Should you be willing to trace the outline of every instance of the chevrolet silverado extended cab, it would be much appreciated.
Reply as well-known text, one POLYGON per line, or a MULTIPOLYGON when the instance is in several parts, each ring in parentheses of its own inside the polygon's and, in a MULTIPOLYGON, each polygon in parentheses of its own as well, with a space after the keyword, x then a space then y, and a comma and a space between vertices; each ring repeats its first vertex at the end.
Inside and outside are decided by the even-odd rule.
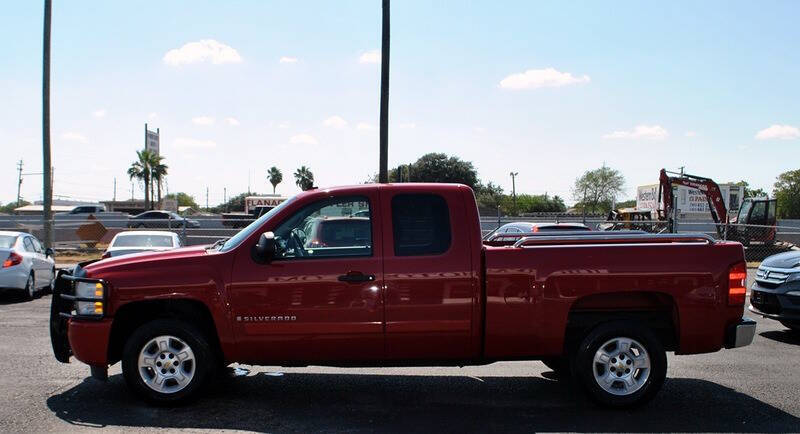
POLYGON ((620 407, 644 403, 658 391, 665 378, 668 352, 695 354, 748 345, 754 337, 755 322, 743 318, 746 272, 742 245, 697 235, 586 232, 522 237, 509 246, 483 246, 474 192, 460 184, 363 184, 307 191, 282 203, 226 241, 210 245, 131 255, 81 264, 71 274, 62 273, 57 280, 51 308, 51 338, 56 359, 67 363, 71 355, 90 366, 93 377, 104 378, 109 365, 120 361, 128 387, 150 402, 173 403, 195 396, 214 374, 232 362, 289 366, 322 365, 343 366, 474 365, 506 360, 541 360, 563 376, 572 375, 598 403, 620 407), (312 228, 319 219, 335 220, 322 239, 312 228))

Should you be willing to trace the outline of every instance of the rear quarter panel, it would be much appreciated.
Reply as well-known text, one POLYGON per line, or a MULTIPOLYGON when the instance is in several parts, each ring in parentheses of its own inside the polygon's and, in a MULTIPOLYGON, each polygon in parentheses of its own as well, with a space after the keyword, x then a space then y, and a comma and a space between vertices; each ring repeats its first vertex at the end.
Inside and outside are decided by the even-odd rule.
POLYGON ((672 300, 678 345, 677 353, 696 353, 716 351, 722 347, 726 327, 741 318, 744 306, 728 307, 727 302, 727 274, 730 266, 744 260, 742 246, 736 243, 702 244, 676 244, 541 246, 525 248, 486 247, 485 251, 486 273, 486 320, 485 355, 488 359, 555 355, 562 353, 569 313, 577 305, 608 312, 611 319, 615 311, 636 309, 636 305, 626 305, 626 299, 634 292, 647 292, 665 295, 672 300), (586 300, 602 300, 597 304, 586 300), (586 299, 598 295, 609 296, 586 299))

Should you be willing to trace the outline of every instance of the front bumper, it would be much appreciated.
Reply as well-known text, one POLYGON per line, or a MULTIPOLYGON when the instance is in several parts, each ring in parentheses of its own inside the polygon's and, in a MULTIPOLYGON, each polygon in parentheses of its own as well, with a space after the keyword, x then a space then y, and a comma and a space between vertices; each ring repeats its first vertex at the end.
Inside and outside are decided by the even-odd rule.
POLYGON ((749 318, 743 318, 738 322, 728 327, 725 337, 725 348, 736 348, 750 345, 753 341, 756 330, 756 322, 749 318))
POLYGON ((752 312, 763 317, 784 322, 800 323, 800 297, 787 295, 786 292, 793 290, 797 290, 796 282, 785 283, 774 288, 762 286, 755 282, 751 288, 750 304, 747 309, 752 312))
MULTIPOLYGON (((89 279, 82 277, 82 270, 78 266, 72 274, 62 270, 57 275, 51 300, 50 325, 51 342, 55 358, 62 363, 69 363, 70 356, 74 355, 78 360, 93 365, 105 364, 107 359, 107 351, 111 325, 111 320, 102 316, 92 317, 75 314, 74 309, 75 301, 91 301, 96 299, 87 299, 75 296, 72 287, 72 281, 81 281, 104 282, 99 279, 89 279)), ((106 290, 101 301, 107 307, 106 290)))

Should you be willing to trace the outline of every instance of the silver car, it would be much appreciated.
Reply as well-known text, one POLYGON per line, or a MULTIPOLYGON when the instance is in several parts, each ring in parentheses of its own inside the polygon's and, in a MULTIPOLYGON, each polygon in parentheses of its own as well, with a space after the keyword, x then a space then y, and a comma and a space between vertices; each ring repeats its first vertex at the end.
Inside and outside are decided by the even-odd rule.
POLYGON ((11 290, 21 292, 30 299, 35 298, 42 289, 52 289, 55 276, 55 263, 51 249, 44 249, 40 241, 30 234, 20 232, 0 231, 0 291, 11 290))

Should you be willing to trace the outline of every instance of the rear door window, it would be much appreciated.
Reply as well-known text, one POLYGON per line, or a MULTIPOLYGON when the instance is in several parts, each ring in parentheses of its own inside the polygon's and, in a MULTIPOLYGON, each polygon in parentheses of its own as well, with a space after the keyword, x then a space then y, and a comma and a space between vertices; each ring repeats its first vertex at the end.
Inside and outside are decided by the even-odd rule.
POLYGON ((438 255, 447 251, 450 247, 452 239, 448 205, 443 197, 431 194, 398 194, 392 198, 391 206, 392 212, 394 248, 395 256, 407 256, 438 255))

